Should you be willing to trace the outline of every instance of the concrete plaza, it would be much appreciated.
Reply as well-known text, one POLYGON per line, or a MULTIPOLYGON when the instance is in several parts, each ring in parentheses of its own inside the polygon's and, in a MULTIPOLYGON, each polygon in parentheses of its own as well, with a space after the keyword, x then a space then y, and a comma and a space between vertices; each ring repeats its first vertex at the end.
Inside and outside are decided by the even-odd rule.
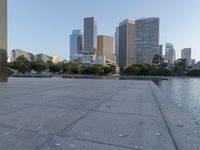
POLYGON ((0 83, 0 150, 200 150, 200 125, 196 120, 192 119, 183 112, 174 106, 170 98, 165 96, 163 92, 151 81, 123 80, 93 80, 50 78, 9 78, 9 83, 0 83))

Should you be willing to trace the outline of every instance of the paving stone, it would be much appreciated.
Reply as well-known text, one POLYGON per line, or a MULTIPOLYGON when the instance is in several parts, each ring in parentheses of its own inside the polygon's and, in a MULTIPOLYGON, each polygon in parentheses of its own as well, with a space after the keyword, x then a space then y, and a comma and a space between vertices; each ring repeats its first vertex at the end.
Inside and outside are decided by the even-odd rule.
POLYGON ((74 79, 48 78, 9 78, 9 83, 0 83, 0 150, 37 150, 38 145, 40 150, 64 150, 62 149, 93 150, 119 150, 133 149, 148 150, 175 150, 175 143, 180 150, 199 150, 200 136, 199 137, 200 130, 198 122, 192 119, 183 112, 170 103, 171 99, 150 81, 122 80, 95 80, 82 79, 78 80, 74 79), (47 141, 51 136, 55 137, 49 141, 47 141), (174 139, 174 144, 172 141, 172 136, 174 139))
POLYGON ((54 134, 60 131, 81 117, 84 113, 83 111, 64 109, 58 108, 54 108, 38 106, 19 111, 15 113, 11 113, 0 118, 0 124, 8 125, 9 126, 13 126, 17 128, 21 128, 36 131, 40 133, 50 134, 54 134))
POLYGON ((146 117, 127 115, 114 114, 106 113, 94 112, 96 113, 89 114, 86 118, 82 119, 75 124, 69 128, 63 131, 60 135, 66 137, 70 136, 87 140, 91 140, 101 142, 133 148, 136 146, 141 149, 158 150, 173 150, 175 149, 171 140, 170 136, 164 123, 160 118, 146 117))
POLYGON ((129 150, 131 149, 116 146, 108 145, 105 144, 92 142, 79 140, 72 138, 68 138, 54 137, 53 139, 43 146, 38 149, 39 150, 129 150))
POLYGON ((51 136, 43 134, 36 133, 28 131, 26 131, 19 129, 15 129, 7 127, 4 127, 0 125, 0 149, 3 150, 34 150, 34 149, 42 144, 48 140, 51 136))
POLYGON ((32 106, 27 104, 22 104, 12 103, 4 101, 2 101, 4 102, 0 101, 0 115, 4 115, 10 113, 16 112, 30 107, 32 106))
POLYGON ((102 102, 102 100, 101 99, 93 98, 86 98, 82 97, 84 98, 70 97, 62 97, 64 98, 60 98, 60 99, 49 102, 47 102, 43 104, 44 106, 61 107, 73 109, 88 110, 92 109, 93 108, 102 102))
POLYGON ((45 95, 39 94, 38 94, 30 93, 29 95, 25 95, 23 96, 10 98, 5 100, 6 101, 17 103, 32 104, 40 104, 54 100, 61 98, 62 96, 45 95))
POLYGON ((100 111, 116 113, 124 113, 138 115, 150 116, 154 117, 158 116, 161 117, 159 110, 156 104, 152 103, 135 102, 134 100, 125 100, 121 99, 123 100, 113 101, 107 101, 102 104, 98 109, 100 111))

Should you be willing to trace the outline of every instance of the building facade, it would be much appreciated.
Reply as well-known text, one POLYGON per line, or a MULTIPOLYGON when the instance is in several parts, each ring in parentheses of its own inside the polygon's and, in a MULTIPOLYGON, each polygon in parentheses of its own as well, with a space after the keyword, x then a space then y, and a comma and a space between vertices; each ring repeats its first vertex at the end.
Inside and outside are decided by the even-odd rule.
POLYGON ((15 60, 20 56, 22 56, 22 55, 30 61, 33 61, 34 59, 34 54, 33 54, 21 49, 13 49, 11 54, 14 61, 15 60))
POLYGON ((115 33, 115 51, 116 61, 119 65, 119 27, 117 27, 115 33))
POLYGON ((122 70, 123 69, 130 66, 135 63, 135 59, 134 44, 135 26, 135 22, 127 19, 119 24, 119 66, 122 70))
POLYGON ((96 53, 97 49, 97 25, 96 21, 94 17, 89 17, 91 18, 84 18, 84 51, 88 51, 87 52, 92 54, 95 53, 96 53))
POLYGON ((195 59, 191 59, 191 65, 195 65, 196 61, 195 59))
POLYGON ((34 60, 36 61, 37 60, 41 60, 45 62, 50 61, 52 61, 53 57, 43 54, 37 54, 36 56, 35 54, 34 60))
POLYGON ((116 58, 113 53, 113 38, 112 36, 100 35, 97 38, 97 57, 101 56, 105 56, 107 60, 108 59, 112 61, 115 61, 116 63, 116 58))
POLYGON ((165 50, 165 61, 166 61, 168 65, 168 69, 172 69, 172 68, 174 65, 176 58, 175 49, 172 43, 166 43, 165 50))
POLYGON ((0 0, 0 82, 7 82, 7 0, 0 0))
POLYGON ((159 49, 158 54, 159 55, 162 57, 163 57, 163 45, 159 45, 159 49))
POLYGON ((71 35, 70 36, 70 60, 71 58, 71 57, 77 54, 81 51, 82 51, 83 47, 83 36, 81 32, 81 30, 73 30, 71 35))
POLYGON ((159 53, 159 18, 143 18, 145 19, 140 19, 135 21, 135 42, 136 58, 136 62, 139 63, 143 63, 152 64, 153 57, 157 54, 159 53))
POLYGON ((182 48, 181 54, 181 58, 186 59, 187 66, 190 66, 191 64, 191 50, 192 52, 191 48, 184 48, 183 50, 182 48))

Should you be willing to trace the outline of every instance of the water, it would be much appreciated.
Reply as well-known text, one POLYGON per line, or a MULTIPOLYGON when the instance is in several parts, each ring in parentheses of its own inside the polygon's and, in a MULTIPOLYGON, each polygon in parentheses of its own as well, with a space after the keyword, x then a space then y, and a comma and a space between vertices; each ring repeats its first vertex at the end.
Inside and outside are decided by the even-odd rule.
POLYGON ((161 89, 166 94, 170 97, 172 98, 172 102, 178 107, 187 113, 193 118, 200 122, 200 78, 173 78, 169 80, 163 80, 159 82, 156 83, 161 89))

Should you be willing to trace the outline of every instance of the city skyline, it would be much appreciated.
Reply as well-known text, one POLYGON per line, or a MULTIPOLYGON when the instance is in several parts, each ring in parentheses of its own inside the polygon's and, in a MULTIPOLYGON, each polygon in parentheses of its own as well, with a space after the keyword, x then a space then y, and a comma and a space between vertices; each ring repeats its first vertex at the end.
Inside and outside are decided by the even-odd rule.
POLYGON ((136 19, 152 17, 159 17, 161 25, 160 26, 161 33, 160 34, 160 44, 165 44, 166 42, 173 43, 177 53, 177 58, 181 58, 181 50, 186 47, 192 47, 192 58, 195 58, 197 61, 200 60, 200 48, 197 37, 200 32, 198 28, 200 21, 197 20, 199 13, 198 5, 200 2, 194 0, 193 2, 175 2, 171 0, 167 2, 161 2, 157 0, 154 0, 150 2, 144 0, 140 1, 131 1, 127 0, 126 2, 119 0, 117 5, 115 0, 96 2, 89 0, 82 2, 80 0, 72 1, 59 0, 59 4, 52 0, 37 1, 37 0, 31 1, 20 0, 18 1, 8 1, 8 53, 13 49, 18 48, 26 49, 34 53, 42 52, 51 55, 58 55, 62 56, 62 59, 69 59, 69 36, 73 29, 83 29, 82 19, 86 17, 90 17, 94 16, 96 18, 98 26, 98 34, 109 35, 114 37, 115 30, 119 23, 127 18, 134 20, 136 19), (76 6, 79 10, 75 12, 72 8, 76 6), (123 7, 123 12, 116 11, 121 7, 123 7), (111 7, 115 3, 115 8, 111 7), (166 10, 170 7, 170 12, 166 10), (186 12, 182 11, 188 8, 186 12), (108 10, 112 8, 112 12, 108 10), (175 15, 178 11, 179 15, 175 15), (40 5, 38 8, 38 1, 40 5), (145 9, 139 9, 140 7, 145 9))

